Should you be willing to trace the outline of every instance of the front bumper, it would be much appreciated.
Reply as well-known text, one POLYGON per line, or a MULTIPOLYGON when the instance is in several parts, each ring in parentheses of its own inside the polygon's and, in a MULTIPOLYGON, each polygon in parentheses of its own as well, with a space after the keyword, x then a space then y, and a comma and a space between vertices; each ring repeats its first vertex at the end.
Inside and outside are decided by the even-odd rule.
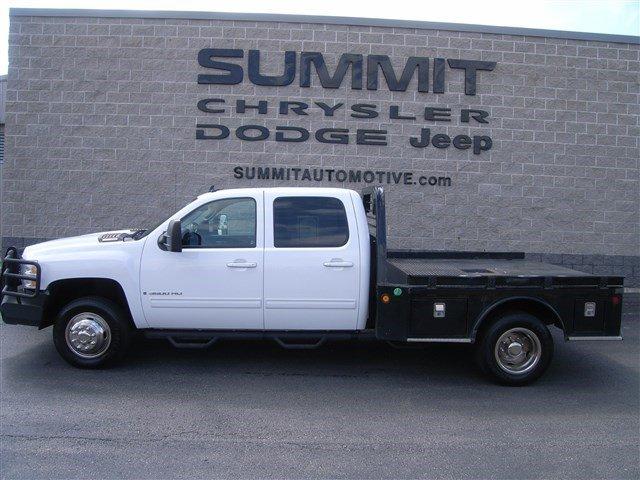
POLYGON ((42 291, 37 293, 33 298, 18 298, 3 294, 0 306, 0 312, 4 323, 15 325, 24 325, 40 327, 44 324, 44 311, 48 296, 47 292, 42 291))
POLYGON ((48 296, 48 292, 40 290, 41 269, 38 262, 22 259, 15 247, 9 247, 2 261, 2 269, 0 273, 0 311, 3 321, 8 324, 18 324, 41 327, 43 325, 44 309, 48 296), (35 275, 22 273, 21 267, 28 265, 35 267, 35 275), (25 289, 21 284, 24 279, 35 283, 35 289, 25 289))

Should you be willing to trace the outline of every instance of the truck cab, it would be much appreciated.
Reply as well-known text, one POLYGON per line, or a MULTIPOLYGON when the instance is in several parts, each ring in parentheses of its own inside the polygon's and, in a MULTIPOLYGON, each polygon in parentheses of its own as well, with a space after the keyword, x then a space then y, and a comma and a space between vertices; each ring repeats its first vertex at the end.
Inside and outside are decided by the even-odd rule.
POLYGON ((548 327, 562 328, 566 340, 619 340, 623 278, 596 276, 556 266, 529 262, 519 253, 394 251, 387 249, 385 201, 383 187, 373 187, 361 192, 332 188, 256 188, 221 190, 204 194, 153 228, 104 232, 51 241, 27 247, 20 256, 14 247, 6 252, 2 274, 2 318, 5 323, 46 327, 53 325, 53 340, 61 356, 75 366, 93 368, 116 362, 124 356, 135 334, 166 339, 179 348, 206 347, 226 337, 271 338, 287 349, 319 347, 325 340, 370 338, 396 343, 456 342, 476 344, 479 366, 497 381, 513 385, 527 384, 542 375, 552 358, 553 342, 548 327))
POLYGON ((203 195, 172 218, 180 221, 180 252, 174 252, 152 240, 168 229, 168 222, 149 235, 152 239, 145 242, 140 258, 140 298, 145 326, 152 328, 187 329, 298 330, 356 330, 364 328, 368 312, 369 239, 363 210, 355 208, 361 201, 356 192, 339 189, 279 188, 224 190, 203 195))

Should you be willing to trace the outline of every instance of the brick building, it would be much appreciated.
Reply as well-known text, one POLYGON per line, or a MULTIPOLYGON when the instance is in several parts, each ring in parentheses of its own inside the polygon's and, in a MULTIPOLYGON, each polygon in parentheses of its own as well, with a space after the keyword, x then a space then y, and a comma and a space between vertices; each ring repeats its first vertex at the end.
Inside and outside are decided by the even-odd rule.
POLYGON ((639 146, 639 37, 418 22, 273 15, 11 9, 10 16, 9 69, 6 96, 6 148, 2 176, 2 243, 22 246, 45 239, 123 227, 152 225, 213 185, 217 188, 278 185, 329 185, 357 189, 380 182, 388 189, 390 239, 394 247, 411 249, 524 251, 530 256, 592 272, 624 274, 630 287, 640 286, 639 146))

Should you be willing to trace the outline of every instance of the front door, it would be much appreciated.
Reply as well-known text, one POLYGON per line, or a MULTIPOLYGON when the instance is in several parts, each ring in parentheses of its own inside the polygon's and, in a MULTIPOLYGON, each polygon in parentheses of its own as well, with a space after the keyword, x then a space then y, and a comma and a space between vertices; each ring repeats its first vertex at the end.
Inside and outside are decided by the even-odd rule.
POLYGON ((263 275, 263 192, 258 190, 255 194, 232 198, 222 198, 202 203, 181 218, 183 247, 182 252, 171 252, 160 249, 155 238, 149 238, 143 252, 141 270, 141 295, 145 316, 150 326, 154 328, 221 329, 263 329, 263 306, 262 297, 263 275))
POLYGON ((357 325, 359 292, 359 247, 354 208, 348 190, 334 195, 322 194, 301 196, 292 189, 289 194, 265 190, 265 259, 264 308, 265 328, 273 330, 355 330, 357 325))

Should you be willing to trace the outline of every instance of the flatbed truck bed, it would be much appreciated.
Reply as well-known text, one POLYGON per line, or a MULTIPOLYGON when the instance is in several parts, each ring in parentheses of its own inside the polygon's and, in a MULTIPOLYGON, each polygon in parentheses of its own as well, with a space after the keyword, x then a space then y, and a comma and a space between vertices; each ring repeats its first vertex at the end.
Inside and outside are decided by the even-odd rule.
POLYGON ((374 328, 379 339, 401 342, 447 342, 474 343, 492 320, 512 312, 523 312, 541 318, 545 323, 562 329, 566 340, 619 340, 622 302, 623 278, 618 276, 603 276, 586 273, 560 266, 527 260, 522 252, 444 252, 388 250, 387 245, 384 191, 378 186, 363 191, 363 200, 367 214, 370 235, 373 267, 371 283, 375 285, 377 295, 371 309, 374 313, 369 325, 374 328))

